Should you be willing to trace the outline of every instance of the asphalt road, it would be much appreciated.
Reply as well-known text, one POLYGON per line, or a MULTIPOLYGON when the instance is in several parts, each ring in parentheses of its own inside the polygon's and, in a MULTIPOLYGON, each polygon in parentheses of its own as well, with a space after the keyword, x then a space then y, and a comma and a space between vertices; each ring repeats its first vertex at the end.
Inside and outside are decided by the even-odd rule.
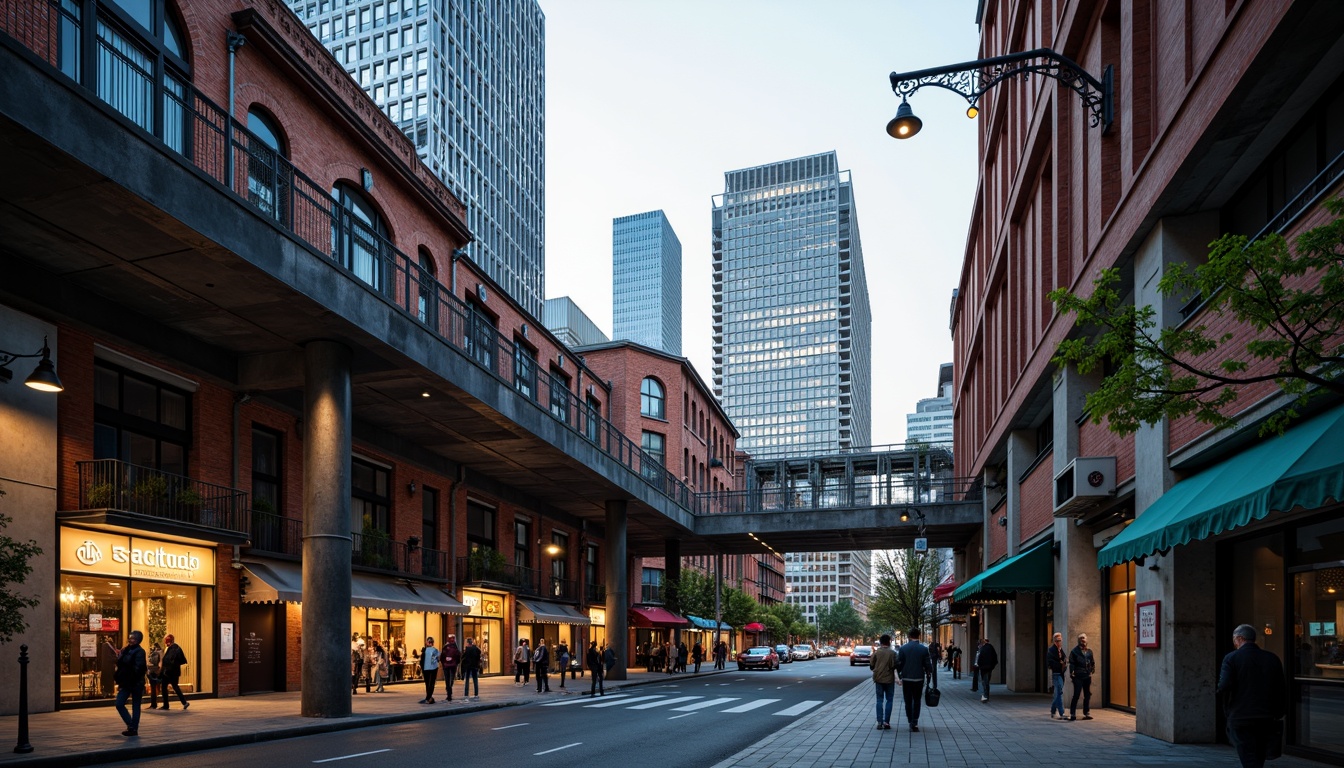
POLYGON ((844 657, 788 663, 776 671, 750 670, 694 680, 671 677, 666 684, 643 685, 595 699, 571 694, 532 704, 388 726, 382 726, 118 764, 167 768, 268 765, 317 765, 347 768, 390 765, 437 765, 446 758, 469 760, 474 768, 572 766, 576 764, 627 765, 644 759, 665 766, 714 764, 773 732, 811 714, 870 675, 867 667, 851 667, 844 657))

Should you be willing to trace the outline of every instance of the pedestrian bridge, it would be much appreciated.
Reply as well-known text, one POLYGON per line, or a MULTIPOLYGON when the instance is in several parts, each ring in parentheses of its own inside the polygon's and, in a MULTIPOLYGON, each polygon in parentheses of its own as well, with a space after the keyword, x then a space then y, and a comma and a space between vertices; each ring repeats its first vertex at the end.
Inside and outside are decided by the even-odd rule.
POLYGON ((772 460, 755 460, 747 462, 747 491, 695 495, 689 505, 694 513, 694 539, 682 540, 682 554, 727 553, 832 551, 907 548, 913 546, 916 537, 926 537, 930 547, 962 546, 984 523, 979 490, 970 479, 955 477, 951 451, 947 446, 909 445, 876 447, 830 455, 772 460))

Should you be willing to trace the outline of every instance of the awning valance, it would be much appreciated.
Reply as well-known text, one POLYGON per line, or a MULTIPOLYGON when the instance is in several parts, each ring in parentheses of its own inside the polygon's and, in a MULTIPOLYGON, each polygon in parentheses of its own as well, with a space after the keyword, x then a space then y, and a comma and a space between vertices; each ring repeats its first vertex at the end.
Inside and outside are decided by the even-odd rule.
POLYGON ((630 609, 630 617, 632 626, 647 628, 659 627, 674 628, 687 626, 689 622, 680 616, 663 608, 654 606, 635 606, 630 609))
MULTIPOLYGON (((354 572, 351 578, 351 606, 360 607, 467 615, 469 608, 433 584, 398 581, 354 572)), ((302 574, 301 565, 274 561, 245 561, 244 574, 248 576, 249 582, 243 602, 251 603, 302 602, 302 574)))
POLYGON ((982 572, 954 590, 953 596, 956 601, 978 601, 1010 598, 1019 592, 1048 592, 1054 589, 1053 541, 1046 541, 1029 550, 1009 558, 982 572))
POLYGON ((1344 501, 1344 406, 1338 406, 1174 485, 1099 552, 1098 567, 1109 567, 1227 531, 1267 517, 1271 512, 1321 507, 1331 500, 1344 501))
POLYGON ((589 617, 580 613, 575 609, 566 605, 537 600, 523 600, 518 600, 520 617, 520 621, 524 623, 555 624, 590 625, 591 621, 589 617))
POLYGON ((935 587, 933 592, 932 599, 935 602, 946 600, 953 594, 957 586, 957 582, 953 576, 948 576, 945 580, 935 587))
MULTIPOLYGON (((716 627, 714 621, 700 618, 692 615, 688 615, 684 618, 688 620, 697 628, 705 630, 714 630, 716 627)), ((732 627, 723 622, 719 622, 717 629, 724 631, 731 631, 732 627)))
POLYGON ((763 624, 756 622, 752 622, 744 625, 744 630, 750 632, 761 632, 765 631, 765 627, 763 624))

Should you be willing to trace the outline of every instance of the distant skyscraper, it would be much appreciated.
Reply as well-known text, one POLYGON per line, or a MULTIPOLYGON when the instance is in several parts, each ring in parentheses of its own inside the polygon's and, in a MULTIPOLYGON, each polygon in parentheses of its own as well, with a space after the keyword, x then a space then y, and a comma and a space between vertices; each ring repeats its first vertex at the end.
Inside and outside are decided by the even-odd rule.
POLYGON ((560 339, 563 343, 572 348, 581 346, 601 344, 609 341, 607 335, 601 331, 574 301, 566 296, 545 300, 543 321, 546 327, 560 339))
MULTIPOLYGON (((834 453, 870 443, 870 307, 850 174, 839 170, 835 152, 827 153, 726 173, 724 195, 716 197, 713 210, 713 345, 715 389, 725 410, 742 435, 737 446, 757 459, 834 453)), ((791 602, 798 604, 809 621, 815 621, 817 608, 846 598, 865 617, 870 586, 870 551, 787 554, 785 575, 791 602)))
POLYGON ((906 443, 918 442, 923 443, 944 443, 950 445, 953 439, 952 368, 952 363, 944 363, 939 368, 938 397, 922 399, 918 401, 916 413, 907 414, 906 443))
POLYGON ((544 185, 545 89, 544 16, 536 0, 472 0, 446 3, 423 0, 347 0, 341 1, 287 0, 288 4, 335 57, 414 143, 422 159, 467 206, 467 223, 475 239, 467 248, 470 257, 535 317, 541 318, 544 294, 544 185))
POLYGON ((714 385, 723 407, 743 435, 737 446, 755 458, 830 453, 870 443, 870 346, 871 320, 863 258, 849 172, 840 172, 834 151, 822 154, 726 173, 724 194, 716 197, 713 212, 713 331, 714 385))
POLYGON ((628 340, 678 356, 682 355, 682 295, 681 244, 663 212, 658 210, 613 219, 613 339, 628 340))

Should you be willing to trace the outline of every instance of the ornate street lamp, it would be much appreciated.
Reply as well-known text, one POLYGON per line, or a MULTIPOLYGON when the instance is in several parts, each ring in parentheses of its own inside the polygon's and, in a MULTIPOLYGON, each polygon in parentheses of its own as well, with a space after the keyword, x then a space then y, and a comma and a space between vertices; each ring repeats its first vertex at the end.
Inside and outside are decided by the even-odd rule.
POLYGON ((61 392, 64 388, 55 371, 45 336, 43 346, 38 352, 30 354, 11 353, 0 349, 0 382, 7 382, 12 379, 13 373, 8 366, 16 360, 28 358, 40 358, 39 362, 32 373, 25 379, 25 385, 36 390, 55 393, 61 392))
POLYGON ((968 101, 967 116, 974 119, 979 113, 978 102, 983 94, 1006 79, 1019 75, 1040 74, 1057 80, 1079 95, 1085 108, 1091 111, 1091 126, 1101 126, 1103 133, 1108 131, 1114 117, 1114 78, 1112 66, 1107 65, 1100 81, 1093 77, 1074 61, 1049 49, 1042 48, 951 65, 904 73, 891 72, 890 79, 893 92, 902 99, 896 115, 887 125, 887 133, 897 139, 910 138, 920 131, 923 122, 912 112, 907 98, 924 86, 934 86, 953 91, 968 101))

